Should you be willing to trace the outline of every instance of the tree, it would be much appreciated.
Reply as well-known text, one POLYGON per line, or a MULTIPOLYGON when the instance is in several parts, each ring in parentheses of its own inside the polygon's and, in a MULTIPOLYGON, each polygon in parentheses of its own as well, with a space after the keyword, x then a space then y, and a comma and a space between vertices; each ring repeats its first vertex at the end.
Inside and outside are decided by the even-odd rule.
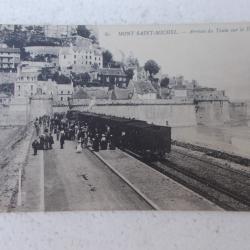
POLYGON ((98 40, 96 36, 92 34, 92 36, 91 34, 89 38, 92 40, 93 44, 99 44, 98 40))
POLYGON ((55 75, 55 74, 52 73, 51 69, 50 69, 46 67, 44 68, 42 68, 41 72, 38 76, 38 80, 41 81, 47 81, 49 79, 54 79, 55 75))
POLYGON ((14 46, 14 47, 18 48, 22 48, 26 46, 27 39, 27 35, 26 32, 20 31, 16 32, 17 31, 13 32, 8 32, 4 38, 4 43, 5 43, 10 47, 14 46))
POLYGON ((97 70, 99 67, 99 65, 95 62, 92 66, 93 69, 97 70))
POLYGON ((83 84, 88 83, 89 83, 90 79, 91 79, 90 75, 86 72, 81 74, 81 79, 83 83, 83 84))
POLYGON ((35 62, 46 62, 46 59, 44 55, 40 54, 39 54, 35 56, 34 59, 35 62))
POLYGON ((14 32, 21 32, 22 30, 22 26, 20 25, 14 25, 14 32))
POLYGON ((103 66, 106 67, 113 62, 113 56, 111 52, 107 50, 102 53, 103 59, 103 66))
POLYGON ((83 73, 77 74, 73 72, 71 73, 74 85, 75 86, 81 85, 81 86, 85 85, 89 83, 91 78, 89 74, 87 72, 83 73))
POLYGON ((159 72, 160 68, 158 64, 153 60, 149 60, 145 63, 144 68, 146 72, 149 72, 150 76, 151 80, 153 77, 153 75, 157 74, 159 72))
POLYGON ((128 80, 131 80, 133 78, 134 74, 134 73, 133 69, 127 69, 125 72, 125 73, 127 76, 128 80))
POLYGON ((41 26, 36 25, 35 27, 34 25, 34 31, 36 35, 39 35, 42 36, 40 35, 44 36, 45 35, 44 30, 45 29, 41 26))
POLYGON ((91 34, 91 32, 87 29, 85 25, 78 25, 76 31, 77 31, 77 35, 87 38, 89 38, 91 34))
POLYGON ((165 77, 161 80, 160 85, 162 87, 168 88, 169 84, 169 78, 167 77, 165 77))
POLYGON ((30 52, 25 51, 25 48, 21 47, 23 48, 20 48, 20 59, 23 61, 27 61, 31 60, 31 57, 30 52))
POLYGON ((35 28, 31 25, 27 26, 24 28, 29 32, 33 31, 34 29, 35 28))
POLYGON ((58 72, 54 72, 56 73, 54 74, 52 80, 56 81, 58 84, 67 84, 71 83, 71 79, 68 77, 62 74, 59 74, 58 72))
POLYGON ((135 67, 139 67, 139 63, 138 59, 130 55, 126 60, 126 64, 129 66, 135 67))

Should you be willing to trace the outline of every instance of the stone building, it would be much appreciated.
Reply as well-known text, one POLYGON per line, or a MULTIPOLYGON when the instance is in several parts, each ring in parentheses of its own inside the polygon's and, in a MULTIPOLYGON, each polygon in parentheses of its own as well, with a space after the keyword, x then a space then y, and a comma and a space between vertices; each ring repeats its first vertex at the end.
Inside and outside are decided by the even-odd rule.
POLYGON ((64 102, 71 98, 73 93, 73 84, 72 82, 64 84, 60 83, 60 84, 50 79, 46 80, 47 81, 38 80, 38 76, 40 73, 40 71, 33 67, 23 67, 18 74, 15 84, 14 93, 15 98, 22 97, 26 98, 37 97, 50 98, 58 102, 64 102))
POLYGON ((113 87, 114 86, 121 87, 125 88, 127 86, 128 82, 128 78, 123 69, 119 68, 103 68, 98 70, 97 69, 94 81, 98 81, 101 85, 113 87))
POLYGON ((20 49, 18 48, 10 48, 5 44, 0 44, 0 72, 16 72, 17 70, 18 65, 20 62, 20 49))
POLYGON ((89 45, 81 47, 80 46, 76 46, 62 47, 59 51, 59 65, 62 71, 66 71, 67 69, 77 73, 80 73, 88 71, 93 67, 102 68, 103 66, 102 50, 92 44, 89 44, 89 45))

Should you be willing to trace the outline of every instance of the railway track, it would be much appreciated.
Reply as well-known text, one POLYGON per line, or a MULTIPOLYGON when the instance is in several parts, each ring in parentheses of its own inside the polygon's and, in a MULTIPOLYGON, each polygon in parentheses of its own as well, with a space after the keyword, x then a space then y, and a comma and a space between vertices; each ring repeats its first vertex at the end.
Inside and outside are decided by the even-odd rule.
POLYGON ((234 172, 234 173, 242 175, 247 177, 250 178, 250 174, 248 173, 242 172, 244 171, 234 169, 219 163, 212 162, 208 159, 205 159, 198 156, 192 155, 194 154, 189 154, 177 149, 172 149, 172 153, 173 152, 176 154, 182 155, 182 156, 191 158, 207 164, 208 163, 218 168, 225 169, 227 171, 234 172))
POLYGON ((249 176, 243 175, 238 172, 223 168, 212 163, 206 162, 199 159, 195 159, 195 157, 189 157, 189 155, 181 155, 173 157, 156 162, 147 162, 140 156, 128 150, 124 150, 126 152, 167 176, 171 178, 197 193, 224 209, 226 210, 243 211, 250 211, 250 188, 249 184, 250 180, 249 176))

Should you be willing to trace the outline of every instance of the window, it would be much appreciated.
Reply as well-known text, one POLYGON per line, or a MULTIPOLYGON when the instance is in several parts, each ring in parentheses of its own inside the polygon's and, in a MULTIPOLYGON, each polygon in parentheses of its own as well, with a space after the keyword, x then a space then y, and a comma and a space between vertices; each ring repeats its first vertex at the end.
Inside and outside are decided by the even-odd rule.
POLYGON ((88 64, 87 60, 86 63, 87 64, 88 64))
POLYGON ((61 91, 61 94, 63 94, 63 91, 61 91))
POLYGON ((76 58, 76 55, 74 55, 74 58, 76 58))
POLYGON ((68 94, 70 94, 70 91, 68 91, 68 94))
POLYGON ((91 56, 88 57, 91 59, 91 56))
POLYGON ((19 92, 21 87, 21 86, 19 84, 18 89, 19 92))
POLYGON ((63 97, 61 97, 61 101, 63 101, 63 97))
POLYGON ((76 64, 76 61, 74 61, 74 64, 76 64))
POLYGON ((95 56, 95 60, 96 62, 96 58, 95 56))
POLYGON ((31 87, 31 91, 33 91, 33 85, 29 86, 31 87))
POLYGON ((64 59, 66 59, 66 55, 64 55, 64 59))

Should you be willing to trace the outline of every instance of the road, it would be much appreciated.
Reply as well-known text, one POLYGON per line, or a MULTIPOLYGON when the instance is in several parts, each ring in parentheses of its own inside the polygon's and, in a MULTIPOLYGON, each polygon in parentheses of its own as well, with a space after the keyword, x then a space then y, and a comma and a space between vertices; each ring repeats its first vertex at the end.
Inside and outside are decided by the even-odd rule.
POLYGON ((44 177, 42 177, 44 181, 44 191, 40 193, 44 196, 44 204, 42 205, 45 211, 60 211, 83 210, 142 210, 152 209, 141 197, 97 158, 90 152, 86 149, 80 154, 75 152, 75 143, 71 141, 66 141, 64 149, 60 149, 57 141, 55 144, 53 150, 44 151, 44 177))

